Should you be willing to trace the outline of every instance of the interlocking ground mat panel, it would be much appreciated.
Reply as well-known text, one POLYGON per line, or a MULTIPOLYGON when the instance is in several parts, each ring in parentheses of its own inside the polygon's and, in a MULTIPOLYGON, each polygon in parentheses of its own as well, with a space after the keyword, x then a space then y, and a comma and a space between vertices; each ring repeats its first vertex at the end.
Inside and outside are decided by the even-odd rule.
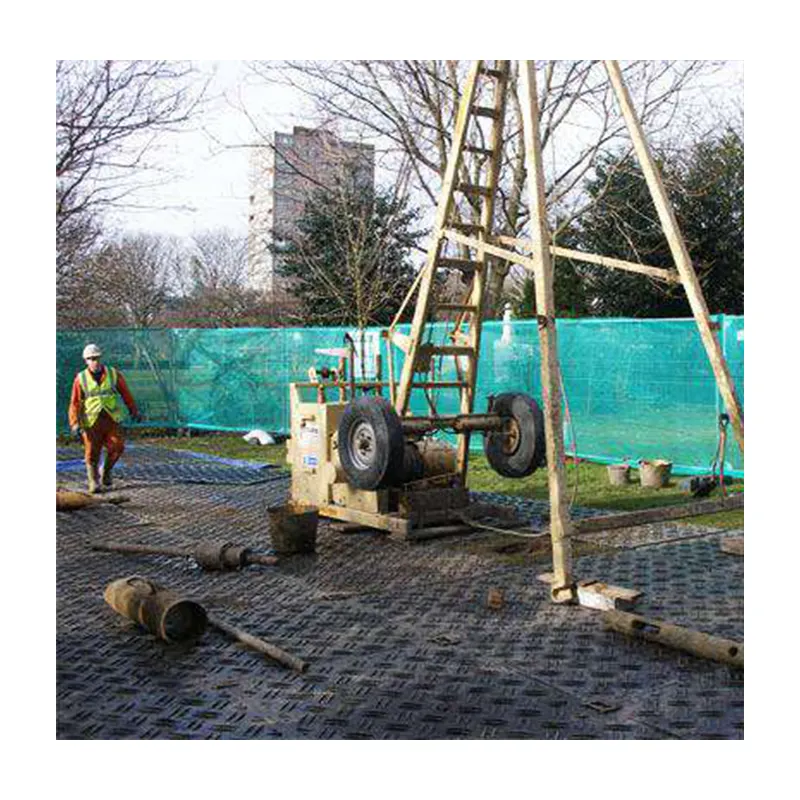
MULTIPOLYGON (((273 549, 266 509, 286 500, 290 479, 284 471, 213 462, 151 446, 136 446, 127 451, 111 495, 128 498, 119 505, 101 504, 57 515, 56 718, 59 739, 664 739, 738 739, 744 737, 744 671, 606 630, 597 611, 553 604, 537 575, 552 568, 547 554, 532 555, 529 541, 484 531, 416 544, 322 520, 314 554, 282 556, 276 566, 251 565, 236 571, 203 571, 191 557, 103 552, 91 548, 96 541, 191 549, 200 541, 233 542, 268 555, 273 549), (294 672, 210 627, 193 643, 166 643, 104 603, 104 588, 115 579, 141 575, 203 605, 209 613, 308 662, 306 673, 294 672)), ((719 542, 732 532, 672 523, 597 535, 575 560, 574 575, 643 591, 636 613, 724 637, 743 641, 743 558, 722 553, 719 542)), ((478 499, 509 503, 534 527, 546 521, 547 504, 483 494, 478 499)), ((57 472, 58 485, 82 490, 84 476, 76 471, 57 472)), ((80 458, 76 447, 59 451, 61 462, 80 458)))

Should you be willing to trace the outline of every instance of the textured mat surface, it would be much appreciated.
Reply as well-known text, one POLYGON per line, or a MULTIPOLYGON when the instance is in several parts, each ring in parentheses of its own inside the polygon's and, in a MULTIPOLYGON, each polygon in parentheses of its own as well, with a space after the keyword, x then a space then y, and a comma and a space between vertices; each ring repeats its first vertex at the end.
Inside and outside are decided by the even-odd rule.
MULTIPOLYGON (((380 533, 345 533, 333 524, 321 523, 316 554, 284 558, 277 567, 249 567, 237 573, 206 573, 187 558, 109 554, 89 549, 95 539, 184 546, 205 539, 236 542, 266 552, 271 546, 265 508, 286 498, 288 477, 269 469, 269 482, 239 482, 239 466, 209 464, 221 473, 217 483, 159 481, 169 465, 186 461, 170 451, 127 452, 129 470, 146 464, 152 475, 144 484, 122 476, 117 488, 130 502, 57 513, 57 737, 65 738, 738 738, 743 736, 743 672, 603 630, 594 611, 552 605, 535 574, 550 568, 547 561, 514 560, 479 549, 483 533, 420 544, 397 542, 380 533), (111 610, 101 597, 108 582, 132 574, 142 574, 199 601, 218 616, 311 662, 308 673, 297 675, 209 629, 194 645, 166 645, 111 610), (506 602, 498 611, 486 607, 488 589, 501 589, 506 602)), ((671 524, 656 527, 632 546, 620 540, 611 551, 576 559, 575 574, 645 591, 638 612, 722 636, 743 639, 743 559, 719 552, 720 532, 671 524)), ((529 519, 542 518, 547 506, 526 501, 529 519)), ((61 474, 58 482, 77 487, 77 475, 61 474)))

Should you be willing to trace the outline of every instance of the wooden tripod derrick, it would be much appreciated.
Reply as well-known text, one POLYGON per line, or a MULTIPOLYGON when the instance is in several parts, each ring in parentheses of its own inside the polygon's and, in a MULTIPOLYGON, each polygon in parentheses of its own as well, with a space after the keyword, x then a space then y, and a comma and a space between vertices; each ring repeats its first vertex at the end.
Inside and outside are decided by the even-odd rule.
MULTIPOLYGON (((460 101, 451 148, 439 198, 428 257, 386 335, 389 342, 389 379, 391 400, 400 417, 408 416, 411 391, 420 388, 426 392, 432 416, 438 415, 429 389, 458 389, 461 415, 473 411, 486 283, 487 255, 508 260, 530 270, 534 275, 539 333, 554 570, 551 591, 554 601, 573 601, 576 595, 571 563, 572 524, 567 504, 561 414, 561 395, 553 287, 553 255, 642 274, 684 287, 719 390, 724 401, 740 450, 744 455, 744 426, 741 406, 683 238, 617 62, 604 62, 676 267, 667 269, 554 246, 547 226, 544 175, 539 128, 539 114, 534 61, 520 61, 519 76, 530 212, 530 239, 493 235, 493 215, 501 161, 506 90, 510 72, 510 61, 475 61, 469 71, 460 101), (461 269, 469 283, 463 303, 436 304, 432 291, 438 275, 445 269, 461 269), (440 311, 457 314, 446 334, 451 344, 435 345, 424 343, 425 327, 440 311), (432 357, 454 357, 458 381, 415 380, 416 374, 427 374, 432 357), (417 299, 410 333, 406 336, 396 329, 400 319, 415 294, 417 299), (395 380, 391 347, 398 346, 405 356, 399 381, 395 380), (472 210, 465 220, 464 208, 472 210)), ((468 455, 469 431, 459 431, 457 470, 465 479, 468 455)))

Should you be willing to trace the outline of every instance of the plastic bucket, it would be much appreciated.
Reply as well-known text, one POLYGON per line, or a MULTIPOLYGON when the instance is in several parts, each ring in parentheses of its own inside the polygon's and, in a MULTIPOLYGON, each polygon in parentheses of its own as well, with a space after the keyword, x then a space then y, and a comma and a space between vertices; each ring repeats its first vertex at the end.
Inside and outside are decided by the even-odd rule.
POLYGON ((620 486, 628 484, 630 481, 630 466, 626 464, 607 465, 607 471, 609 482, 612 485, 620 486))
POLYGON ((663 460, 659 460, 647 461, 643 460, 639 462, 640 483, 642 487, 651 488, 663 488, 669 481, 671 473, 672 462, 663 460))
POLYGON ((268 508, 269 529, 272 548, 279 554, 286 555, 315 552, 318 521, 318 510, 312 507, 291 503, 281 506, 268 508))

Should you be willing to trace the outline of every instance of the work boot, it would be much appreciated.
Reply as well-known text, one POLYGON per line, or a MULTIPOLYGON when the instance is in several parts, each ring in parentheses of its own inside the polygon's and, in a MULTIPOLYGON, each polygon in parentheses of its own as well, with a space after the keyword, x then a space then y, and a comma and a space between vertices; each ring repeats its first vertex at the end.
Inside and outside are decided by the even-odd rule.
POLYGON ((86 468, 87 474, 88 490, 90 494, 100 493, 101 489, 97 466, 87 464, 86 468))
POLYGON ((103 489, 111 489, 113 483, 111 474, 113 465, 108 465, 104 463, 101 473, 101 481, 103 489))

